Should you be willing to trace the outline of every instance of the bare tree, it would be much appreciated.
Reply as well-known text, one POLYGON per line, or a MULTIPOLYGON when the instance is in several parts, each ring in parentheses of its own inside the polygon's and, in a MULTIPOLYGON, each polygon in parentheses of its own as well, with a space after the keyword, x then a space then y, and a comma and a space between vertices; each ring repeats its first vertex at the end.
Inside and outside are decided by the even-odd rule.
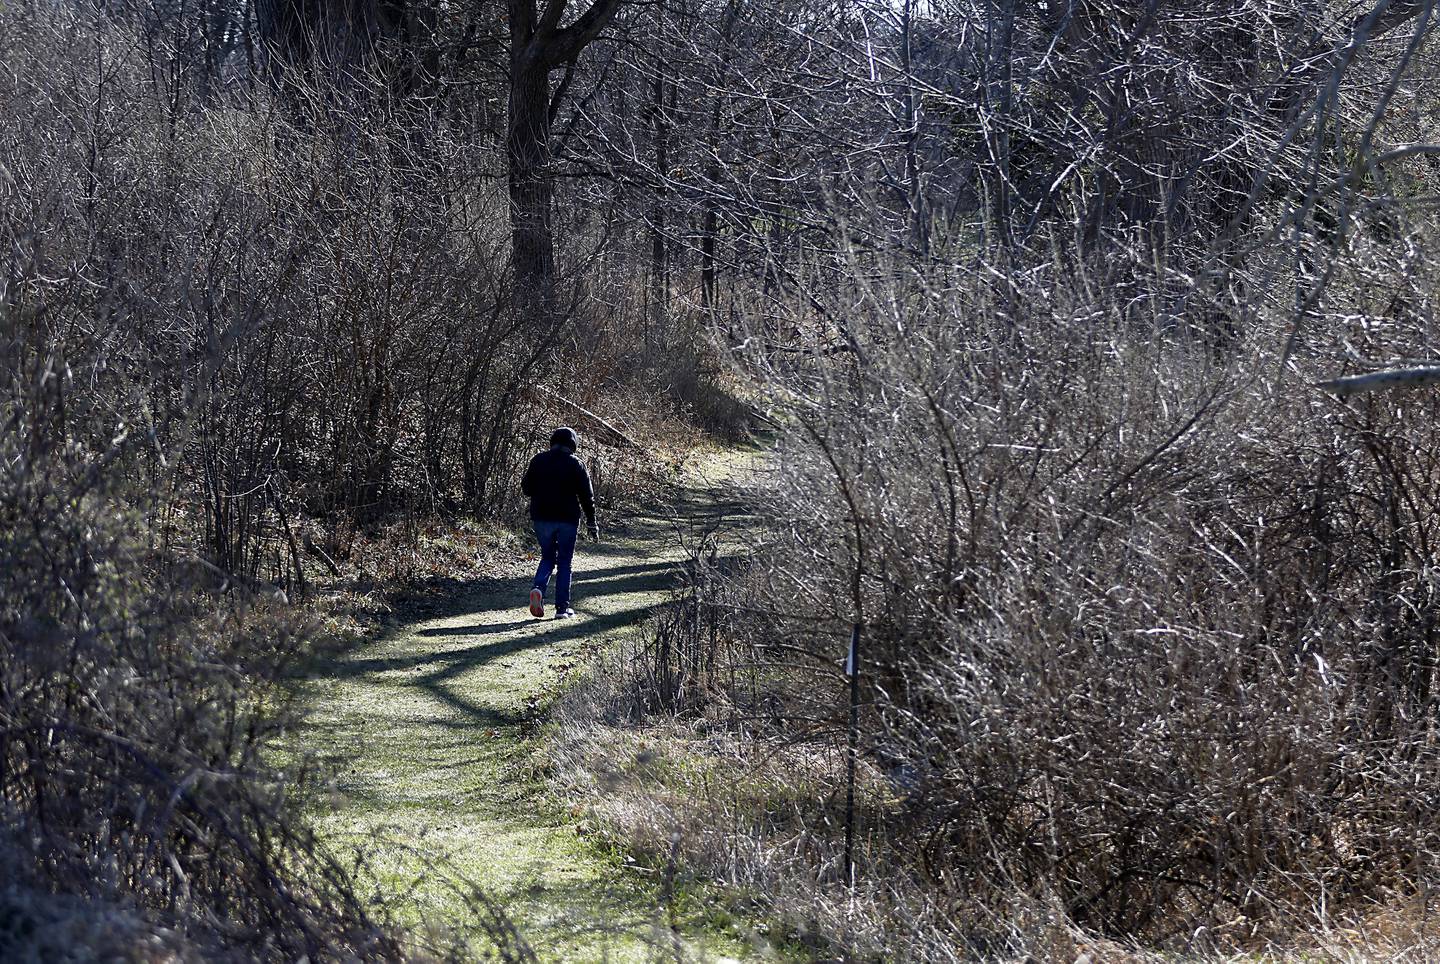
POLYGON ((551 133, 556 113, 570 85, 580 55, 614 19, 626 0, 597 0, 567 23, 567 0, 508 0, 510 38, 509 61, 508 125, 506 143, 516 306, 546 329, 552 326, 557 313, 554 242, 551 218, 553 191, 549 168, 552 154, 551 133), (561 82, 552 88, 551 73, 564 70, 561 82))

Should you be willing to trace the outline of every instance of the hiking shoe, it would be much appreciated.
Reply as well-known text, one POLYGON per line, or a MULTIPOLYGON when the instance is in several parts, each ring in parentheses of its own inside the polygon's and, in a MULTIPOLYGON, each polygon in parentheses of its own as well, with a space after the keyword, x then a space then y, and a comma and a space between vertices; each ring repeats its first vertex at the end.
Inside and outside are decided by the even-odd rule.
POLYGON ((542 618, 544 615, 544 592, 537 588, 532 590, 530 594, 529 609, 532 615, 537 618, 542 618))
POLYGON ((555 619, 565 619, 575 617, 575 611, 567 606, 567 607, 561 610, 557 611, 555 619))

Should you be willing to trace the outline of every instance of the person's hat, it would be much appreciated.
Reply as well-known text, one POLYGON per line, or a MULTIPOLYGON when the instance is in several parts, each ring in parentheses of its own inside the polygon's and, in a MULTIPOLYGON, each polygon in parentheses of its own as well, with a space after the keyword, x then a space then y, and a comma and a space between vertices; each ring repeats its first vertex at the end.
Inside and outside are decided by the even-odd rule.
POLYGON ((572 452, 576 451, 578 447, 578 435, 574 430, 568 427, 560 427, 553 432, 549 442, 553 446, 558 445, 567 448, 572 452))

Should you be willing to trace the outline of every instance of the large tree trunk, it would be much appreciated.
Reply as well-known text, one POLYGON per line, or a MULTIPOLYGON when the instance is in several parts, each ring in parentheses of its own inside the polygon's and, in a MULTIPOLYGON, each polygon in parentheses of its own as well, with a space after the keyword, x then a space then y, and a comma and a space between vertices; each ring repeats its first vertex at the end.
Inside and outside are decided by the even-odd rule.
MULTIPOLYGON (((650 314, 647 327, 646 347, 665 346, 668 336, 669 314, 669 282, 668 255, 666 239, 668 198, 666 188, 669 164, 668 121, 666 114, 665 93, 666 89, 664 68, 657 57, 651 116, 651 128, 656 176, 656 189, 653 197, 649 231, 651 243, 650 314)), ((674 108, 674 87, 672 83, 670 110, 674 108)))
MULTIPOLYGON (((722 52, 711 81, 714 99, 706 142, 706 182, 713 187, 719 183, 723 168, 721 152, 722 114, 725 103, 722 91, 727 89, 728 71, 733 54, 732 35, 740 8, 739 0, 728 0, 721 34, 722 52)), ((713 312, 716 308, 718 206, 713 192, 707 193, 703 206, 701 237, 701 294, 703 308, 713 312)))
POLYGON ((531 49, 512 50, 507 145, 516 308, 531 324, 547 330, 556 320, 555 267, 551 217, 552 187, 549 177, 550 143, 550 90, 549 67, 531 49))
POLYGON ((507 0, 510 35, 510 82, 508 104, 507 154, 516 308, 522 318, 541 331, 552 331, 561 321, 558 309, 551 210, 553 189, 549 172, 551 121, 566 84, 552 97, 549 71, 574 63, 586 46, 596 39, 613 18, 624 0, 598 0, 563 28, 568 0, 549 0, 540 8, 535 0, 507 0))

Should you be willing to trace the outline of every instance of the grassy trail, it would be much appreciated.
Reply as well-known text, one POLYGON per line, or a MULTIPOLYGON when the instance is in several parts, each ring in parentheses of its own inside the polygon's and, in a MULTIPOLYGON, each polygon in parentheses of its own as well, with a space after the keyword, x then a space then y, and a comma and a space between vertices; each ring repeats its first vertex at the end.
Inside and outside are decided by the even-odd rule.
POLYGON ((372 850, 382 892, 411 894, 421 909, 451 910, 459 906, 452 873, 481 885, 512 918, 543 961, 654 960, 752 959, 754 954, 719 918, 707 919, 701 900, 687 900, 673 919, 662 905, 660 883, 578 835, 572 816, 544 798, 543 778, 537 773, 534 722, 574 672, 583 671, 587 655, 615 643, 665 600, 689 535, 742 512, 732 482, 746 468, 744 455, 707 458, 676 487, 673 503, 663 511, 613 522, 598 545, 582 541, 576 554, 573 602, 577 618, 556 622, 547 602, 547 618, 534 620, 525 606, 534 559, 516 559, 504 578, 471 583, 445 604, 441 614, 388 632, 322 667, 310 684, 316 709, 309 743, 334 763, 341 777, 338 796, 320 820, 321 831, 336 843, 360 843, 372 850), (450 872, 438 871, 435 859, 449 863, 450 872))

